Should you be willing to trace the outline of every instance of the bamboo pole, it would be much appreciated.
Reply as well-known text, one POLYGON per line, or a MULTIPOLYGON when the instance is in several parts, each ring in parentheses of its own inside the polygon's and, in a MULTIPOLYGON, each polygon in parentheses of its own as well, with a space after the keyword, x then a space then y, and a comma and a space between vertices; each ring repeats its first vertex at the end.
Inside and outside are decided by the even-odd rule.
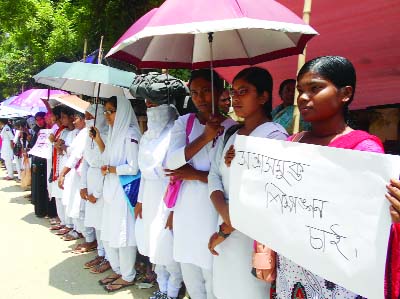
POLYGON ((85 62, 87 54, 87 39, 85 39, 84 42, 83 58, 83 62, 85 62))
POLYGON ((101 64, 102 62, 103 55, 103 51, 102 46, 103 48, 103 42, 104 36, 101 36, 100 46, 99 49, 98 60, 98 64, 101 64))
MULTIPOLYGON (((293 134, 298 133, 300 128, 300 115, 297 103, 298 93, 297 89, 295 89, 294 101, 293 122, 294 126, 293 127, 293 134)), ((303 17, 303 21, 307 24, 311 23, 310 22, 311 9, 312 5, 312 0, 304 0, 303 17)), ((301 67, 305 64, 306 56, 306 48, 305 46, 303 53, 298 56, 298 63, 296 75, 300 71, 301 67)))

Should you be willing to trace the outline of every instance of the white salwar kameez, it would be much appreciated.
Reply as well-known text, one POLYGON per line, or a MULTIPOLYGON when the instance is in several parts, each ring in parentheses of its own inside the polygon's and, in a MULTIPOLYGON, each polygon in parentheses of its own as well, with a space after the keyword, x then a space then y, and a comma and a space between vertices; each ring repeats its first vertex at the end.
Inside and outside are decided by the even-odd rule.
POLYGON ((156 265, 155 270, 157 274, 157 281, 161 292, 173 298, 177 297, 182 283, 182 277, 179 263, 175 262, 173 258, 173 235, 171 230, 165 228, 170 211, 166 206, 163 200, 164 195, 170 179, 164 175, 164 163, 170 142, 171 132, 177 113, 175 108, 165 104, 160 106, 147 109, 148 123, 148 129, 143 136, 140 142, 139 151, 139 166, 141 173, 141 182, 138 201, 142 203, 142 219, 136 219, 136 234, 139 252, 143 255, 148 256, 151 262, 156 265))
MULTIPOLYGON (((21 157, 19 157, 16 155, 14 155, 14 160, 18 177, 18 179, 21 179, 21 169, 23 158, 21 153, 21 157)), ((22 137, 22 132, 19 130, 15 130, 15 134, 13 140, 14 145, 16 145, 18 141, 22 143, 23 142, 22 137)))
MULTIPOLYGON (((72 218, 68 216, 67 209, 70 199, 72 195, 72 186, 75 184, 79 184, 79 180, 73 180, 76 178, 75 173, 75 168, 72 168, 69 173, 65 177, 64 184, 64 188, 62 191, 62 202, 64 210, 65 216, 65 225, 70 228, 73 228, 73 223, 72 218)), ((74 129, 66 132, 64 141, 67 148, 60 160, 60 172, 65 167, 68 160, 72 153, 70 146, 78 134, 80 130, 74 129)))
POLYGON ((118 175, 135 175, 138 171, 138 143, 141 136, 135 115, 130 103, 126 98, 121 97, 117 97, 117 110, 113 127, 110 127, 107 140, 105 152, 103 154, 105 164, 116 167, 116 173, 110 173, 105 176, 103 191, 104 202, 101 229, 101 238, 113 271, 122 275, 122 279, 129 282, 133 281, 136 273, 134 266, 136 258, 135 220, 132 214, 125 198, 125 194, 119 179, 118 175))
POLYGON ((1 154, 1 158, 4 160, 7 172, 7 176, 10 178, 14 178, 14 173, 12 161, 14 156, 13 151, 11 144, 14 138, 14 135, 11 128, 6 124, 2 129, 0 134, 1 134, 2 141, 1 154))
MULTIPOLYGON (((269 295, 270 284, 258 279, 251 274, 252 266, 253 240, 236 229, 231 235, 214 249, 220 254, 214 257, 213 278, 213 287, 216 298, 221 299, 240 299, 245 298, 266 299, 269 295)), ((209 187, 209 194, 215 191, 223 191, 225 198, 229 198, 229 170, 224 161, 225 153, 234 142, 238 133, 236 131, 229 139, 224 147, 222 140, 218 143, 218 150, 214 160, 208 177, 209 187)), ((281 125, 271 122, 267 122, 257 127, 250 135, 254 137, 269 138, 283 140, 287 140, 287 134, 285 130, 281 125)), ((219 222, 222 223, 222 218, 220 217, 219 222)))
MULTIPOLYGON (((56 201, 56 203, 57 213, 60 220, 60 224, 62 225, 66 225, 68 224, 69 227, 72 227, 70 222, 67 223, 66 219, 66 212, 65 214, 66 207, 63 203, 63 191, 65 191, 58 187, 58 182, 56 179, 52 184, 52 197, 55 197, 56 201)), ((56 170, 52 170, 58 172, 54 175, 57 179, 60 172, 61 172, 67 160, 67 156, 66 153, 62 154, 57 153, 58 161, 58 165, 56 170)), ((59 138, 57 139, 66 141, 68 136, 71 131, 66 128, 60 133, 60 134, 59 138)))
MULTIPOLYGON (((174 211, 174 218, 173 222, 174 234, 174 259, 181 264, 183 279, 190 295, 194 299, 209 299, 214 298, 212 290, 212 264, 213 258, 208 249, 208 244, 210 236, 215 232, 218 217, 215 209, 209 198, 207 184, 200 181, 189 180, 182 183, 174 211)), ((176 120, 171 135, 171 141, 166 165, 168 169, 176 169, 181 167, 188 163, 192 165, 195 169, 202 171, 209 171, 211 162, 214 157, 216 149, 212 141, 203 147, 190 161, 185 161, 186 133, 186 124, 190 115, 183 115, 176 120)), ((188 137, 189 143, 193 141, 203 133, 205 126, 203 126, 196 117, 192 130, 188 137)), ((227 119, 221 124, 227 129, 235 123, 232 119, 227 119)))
POLYGON ((68 217, 72 219, 74 225, 74 229, 78 232, 83 234, 85 238, 85 241, 89 243, 94 241, 95 237, 94 230, 86 228, 84 224, 85 210, 85 200, 81 198, 80 193, 80 187, 83 152, 85 148, 86 141, 88 138, 88 132, 87 128, 83 128, 78 134, 73 141, 69 149, 70 155, 65 165, 65 166, 71 169, 68 175, 72 174, 71 175, 71 190, 70 197, 67 208, 66 212, 68 217))
MULTIPOLYGON (((96 142, 94 141, 88 136, 86 140, 85 148, 83 154, 83 163, 81 171, 81 189, 87 189, 88 195, 92 195, 97 199, 95 203, 89 201, 85 201, 85 211, 84 226, 87 228, 93 228, 96 233, 98 256, 105 256, 104 248, 101 239, 101 231, 103 207, 104 203, 103 194, 103 186, 104 178, 101 173, 101 167, 103 164, 102 154, 96 142)), ((98 105, 97 109, 96 126, 99 130, 101 136, 103 140, 107 137, 108 126, 106 126, 103 113, 104 109, 103 105, 98 105)), ((87 112, 95 116, 96 107, 93 105, 88 108, 87 112)), ((88 129, 94 125, 94 120, 86 121, 86 126, 88 129)))

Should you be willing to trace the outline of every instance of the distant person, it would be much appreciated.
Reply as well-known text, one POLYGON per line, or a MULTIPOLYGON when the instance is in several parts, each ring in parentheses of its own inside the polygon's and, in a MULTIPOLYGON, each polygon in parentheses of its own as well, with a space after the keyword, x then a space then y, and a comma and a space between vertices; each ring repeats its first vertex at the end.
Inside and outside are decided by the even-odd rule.
POLYGON ((226 115, 229 113, 231 105, 231 99, 229 91, 226 87, 219 98, 219 109, 222 114, 226 115))
POLYGON ((13 132, 6 119, 0 119, 0 123, 2 143, 1 152, 1 157, 4 161, 5 166, 7 171, 7 176, 3 178, 5 179, 3 180, 12 180, 14 177, 13 166, 12 162, 13 158, 13 142, 14 136, 13 132))
MULTIPOLYGON (((279 105, 271 112, 271 114, 274 122, 281 124, 285 128, 289 134, 293 134, 294 122, 293 123, 294 100, 294 95, 296 80, 292 79, 287 79, 282 82, 279 88, 279 94, 283 103, 279 105)), ((310 124, 305 122, 300 117, 300 125, 299 130, 301 131, 310 130, 310 124)))
MULTIPOLYGON (((49 200, 48 196, 47 181, 47 160, 43 158, 32 156, 32 202, 35 206, 35 216, 42 218, 47 216, 47 203, 49 200)), ((38 112, 35 115, 36 126, 33 129, 34 133, 31 140, 29 144, 29 148, 33 148, 38 138, 40 130, 46 128, 45 118, 46 112, 38 112)))

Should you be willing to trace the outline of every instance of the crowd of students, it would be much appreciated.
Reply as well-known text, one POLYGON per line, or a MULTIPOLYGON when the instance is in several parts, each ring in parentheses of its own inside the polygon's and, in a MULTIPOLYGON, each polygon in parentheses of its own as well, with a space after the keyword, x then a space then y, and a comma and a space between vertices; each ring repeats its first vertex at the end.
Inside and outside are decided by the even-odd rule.
MULTIPOLYGON (((235 156, 234 142, 237 135, 250 136, 383 153, 383 146, 376 137, 349 127, 346 121, 347 110, 354 97, 356 82, 355 68, 346 58, 334 56, 326 56, 311 60, 302 67, 297 78, 298 104, 303 120, 311 125, 309 130, 290 136, 281 124, 271 121, 273 78, 267 70, 255 67, 246 68, 235 76, 230 91, 234 112, 242 120, 239 124, 224 114, 212 114, 213 109, 218 109, 218 101, 212 106, 212 88, 215 98, 227 99, 222 80, 215 72, 212 86, 210 70, 197 70, 192 72, 188 87, 197 112, 179 116, 177 111, 167 98, 159 99, 146 98, 148 129, 142 137, 135 114, 129 101, 123 97, 106 98, 104 105, 91 105, 84 115, 65 107, 53 111, 55 123, 51 137, 54 149, 51 161, 32 159, 33 175, 38 177, 32 187, 32 198, 38 205, 44 195, 47 199, 46 207, 39 208, 37 215, 49 208, 50 199, 54 200, 59 220, 51 229, 68 240, 79 239, 82 234, 86 241, 78 245, 75 251, 83 253, 97 248, 98 255, 83 266, 99 274, 111 266, 113 272, 98 282, 111 292, 133 285, 136 276, 135 263, 137 252, 148 257, 155 267, 159 289, 149 298, 154 299, 177 298, 183 282, 192 299, 217 299, 312 298, 319 299, 332 297, 345 299, 362 297, 314 274, 277 253, 276 281, 272 283, 256 278, 252 273, 253 240, 232 226, 229 211, 229 167, 235 156), (138 202, 132 212, 121 180, 122 176, 132 176, 141 174, 138 202), (175 205, 167 207, 163 198, 171 181, 183 180, 175 205), (43 184, 47 184, 49 177, 51 182, 45 189, 49 196, 43 193, 43 184)), ((399 290, 399 257, 398 242, 392 242, 387 254, 393 259, 388 259, 386 283, 387 298, 397 298, 399 290)), ((399 237, 400 205, 400 181, 393 179, 388 184, 386 197, 390 202, 390 214, 393 221, 391 239, 399 237)), ((5 125, 2 130, 3 144, 8 132, 5 125)), ((41 127, 40 120, 36 115, 37 126, 41 127)))

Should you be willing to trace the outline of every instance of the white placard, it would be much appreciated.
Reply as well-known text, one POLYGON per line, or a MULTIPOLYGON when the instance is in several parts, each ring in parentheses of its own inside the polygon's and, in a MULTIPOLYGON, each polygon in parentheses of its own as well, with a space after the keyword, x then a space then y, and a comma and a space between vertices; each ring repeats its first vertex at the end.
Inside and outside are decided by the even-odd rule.
POLYGON ((49 140, 49 136, 54 132, 50 129, 41 129, 38 133, 38 137, 36 142, 34 146, 28 153, 28 154, 42 158, 46 159, 50 159, 52 156, 52 145, 50 141, 49 140))
POLYGON ((235 144, 236 156, 230 168, 230 214, 234 227, 316 274, 345 288, 370 299, 381 299, 384 295, 384 278, 386 255, 390 226, 389 204, 385 198, 386 186, 391 177, 398 177, 400 169, 400 157, 267 139, 263 138, 237 136, 235 144))

